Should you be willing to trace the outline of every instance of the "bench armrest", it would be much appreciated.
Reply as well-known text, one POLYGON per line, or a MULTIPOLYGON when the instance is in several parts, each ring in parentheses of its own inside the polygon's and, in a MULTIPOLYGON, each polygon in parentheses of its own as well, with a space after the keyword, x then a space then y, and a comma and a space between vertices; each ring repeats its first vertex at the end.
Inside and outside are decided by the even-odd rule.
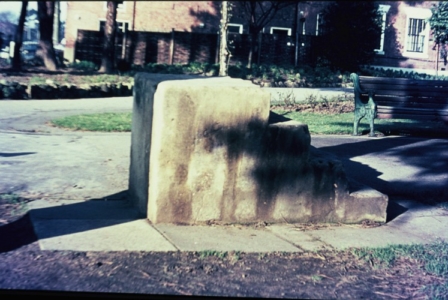
POLYGON ((355 106, 359 106, 360 105, 364 106, 367 105, 371 107, 376 107, 375 102, 373 98, 375 91, 371 90, 362 90, 359 83, 359 78, 358 74, 354 73, 351 73, 350 77, 354 84, 354 90, 355 106), (369 95, 369 99, 367 103, 363 103, 361 100, 361 94, 367 94, 369 95))
POLYGON ((375 136, 374 131, 374 120, 376 116, 376 105, 373 98, 374 94, 374 90, 363 91, 360 87, 359 81, 359 77, 356 73, 352 73, 350 76, 354 84, 354 91, 355 109, 354 114, 355 112, 354 129, 353 134, 356 135, 358 134, 358 128, 360 120, 365 117, 369 121, 370 127, 370 136, 375 136), (365 104, 361 99, 361 94, 368 94, 368 100, 365 104))
POLYGON ((354 73, 352 73, 350 74, 350 78, 353 82, 354 86, 355 95, 366 94, 367 92, 368 91, 363 91, 360 87, 359 81, 359 77, 358 74, 354 73))

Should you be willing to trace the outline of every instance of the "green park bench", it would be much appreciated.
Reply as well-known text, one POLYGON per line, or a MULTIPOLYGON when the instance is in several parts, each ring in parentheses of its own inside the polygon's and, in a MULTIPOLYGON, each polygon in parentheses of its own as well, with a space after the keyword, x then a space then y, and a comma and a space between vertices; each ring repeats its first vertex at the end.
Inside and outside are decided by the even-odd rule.
POLYGON ((441 121, 448 122, 448 81, 438 80, 422 80, 399 78, 392 78, 359 76, 353 72, 350 77, 354 84, 355 111, 353 135, 358 135, 358 128, 360 120, 364 117, 369 121, 370 129, 369 136, 375 136, 374 131, 374 119, 404 119, 441 121))

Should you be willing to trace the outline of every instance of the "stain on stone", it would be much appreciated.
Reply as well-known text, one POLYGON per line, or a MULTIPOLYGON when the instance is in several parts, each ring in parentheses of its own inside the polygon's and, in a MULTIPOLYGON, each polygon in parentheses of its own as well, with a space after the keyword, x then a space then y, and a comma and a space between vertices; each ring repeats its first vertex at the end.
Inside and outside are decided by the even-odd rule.
MULTIPOLYGON (((173 152, 172 157, 176 159, 170 162, 177 165, 173 175, 174 177, 168 193, 169 201, 172 202, 170 209, 171 220, 176 220, 181 223, 189 223, 192 213, 192 192, 187 185, 187 182, 189 174, 189 165, 194 148, 194 142, 190 142, 190 140, 194 140, 194 124, 185 117, 185 114, 192 114, 195 109, 194 103, 188 95, 171 94, 167 92, 168 93, 167 98, 174 97, 180 99, 175 110, 176 114, 173 119, 177 122, 176 126, 179 130, 173 142, 173 152)), ((170 104, 168 101, 166 105, 170 104)))
POLYGON ((210 153, 214 149, 223 145, 222 135, 224 134, 222 130, 222 126, 217 123, 213 123, 213 124, 205 126, 205 127, 202 132, 202 137, 198 137, 203 140, 204 145, 203 146, 206 151, 210 153))
POLYGON ((306 179, 308 175, 304 171, 309 145, 307 140, 303 141, 303 135, 295 134, 296 130, 301 130, 301 126, 297 127, 296 123, 291 126, 282 126, 272 125, 268 127, 263 137, 258 158, 256 167, 253 171, 253 175, 258 185, 257 198, 258 198, 257 211, 257 218, 262 219, 272 217, 273 210, 279 193, 284 192, 291 194, 297 193, 297 191, 291 191, 298 186, 301 186, 300 182, 306 179))
POLYGON ((256 137, 262 135, 267 123, 256 118, 247 120, 237 121, 233 124, 228 124, 224 125, 216 123, 206 124, 202 133, 204 139, 203 146, 206 151, 210 152, 219 147, 225 147, 225 158, 227 167, 226 169, 225 180, 221 202, 221 206, 222 218, 228 220, 235 220, 236 202, 237 196, 237 182, 241 160, 244 154, 251 156, 256 155, 259 150, 259 145, 253 144, 262 139, 256 137))
POLYGON ((244 148, 243 131, 245 127, 244 124, 237 124, 236 128, 239 128, 240 130, 231 129, 227 131, 224 137, 223 137, 225 145, 227 146, 226 153, 227 170, 226 179, 224 186, 224 191, 223 198, 221 202, 221 210, 223 218, 235 221, 236 201, 237 196, 236 193, 236 186, 238 174, 238 170, 241 157, 245 149, 244 148))
POLYGON ((195 183, 194 187, 194 191, 197 192, 209 189, 211 185, 212 181, 210 174, 203 174, 199 177, 198 177, 195 183))
POLYGON ((237 122, 230 127, 219 128, 214 124, 205 125, 203 135, 206 140, 203 147, 210 152, 214 147, 226 146, 226 159, 227 165, 226 180, 221 205, 222 217, 227 220, 234 220, 236 205, 234 200, 236 196, 236 183, 240 161, 244 154, 256 159, 255 168, 251 171, 257 185, 257 218, 263 220, 269 219, 272 215, 278 195, 281 191, 298 190, 287 192, 294 194, 303 194, 300 190, 308 192, 314 188, 309 185, 307 176, 312 176, 304 167, 308 162, 310 140, 308 126, 296 123, 270 125, 259 119, 255 118, 248 121, 237 122), (307 182, 305 185, 300 182, 307 182))
POLYGON ((184 185, 186 183, 188 175, 188 167, 184 164, 180 164, 176 169, 175 178, 175 182, 180 185, 184 185))
POLYGON ((310 189, 312 193, 312 197, 313 201, 311 202, 312 220, 325 220, 331 222, 336 218, 335 213, 336 206, 335 203, 336 195, 335 190, 335 186, 339 174, 334 162, 330 161, 325 161, 321 159, 310 160, 311 171, 313 178, 313 183, 310 189))

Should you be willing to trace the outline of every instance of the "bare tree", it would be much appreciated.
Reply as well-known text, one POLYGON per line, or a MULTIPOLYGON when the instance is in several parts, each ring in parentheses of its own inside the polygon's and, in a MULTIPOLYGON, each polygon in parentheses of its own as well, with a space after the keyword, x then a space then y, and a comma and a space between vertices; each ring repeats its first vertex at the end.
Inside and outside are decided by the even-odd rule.
POLYGON ((55 7, 54 11, 55 11, 54 15, 53 32, 53 44, 57 44, 59 43, 60 27, 60 1, 55 1, 55 7))
POLYGON ((119 2, 115 1, 107 1, 107 8, 106 23, 104 29, 104 36, 103 53, 102 57, 101 66, 98 72, 105 73, 113 73, 115 66, 115 45, 116 27, 117 27, 116 23, 117 9, 119 2))
POLYGON ((237 16, 247 21, 248 22, 249 30, 250 48, 247 67, 251 68, 253 59, 253 55, 256 51, 256 47, 259 34, 265 26, 273 20, 277 16, 279 12, 297 3, 297 1, 234 1, 235 12, 239 12, 237 16))
POLYGON ((58 69, 58 66, 55 53, 53 46, 53 27, 54 19, 55 3, 52 1, 38 1, 38 14, 39 24, 40 42, 40 46, 42 50, 42 56, 45 67, 50 71, 54 71, 58 69))
POLYGON ((14 43, 15 41, 14 48, 14 56, 12 62, 12 69, 15 70, 20 70, 21 68, 21 58, 20 51, 22 44, 24 27, 26 15, 28 3, 28 1, 22 1, 22 6, 18 24, 15 36, 14 43))
POLYGON ((227 35, 228 13, 228 1, 222 1, 221 5, 221 11, 220 32, 220 36, 219 59, 219 76, 227 76, 228 64, 228 58, 230 54, 227 48, 227 35))

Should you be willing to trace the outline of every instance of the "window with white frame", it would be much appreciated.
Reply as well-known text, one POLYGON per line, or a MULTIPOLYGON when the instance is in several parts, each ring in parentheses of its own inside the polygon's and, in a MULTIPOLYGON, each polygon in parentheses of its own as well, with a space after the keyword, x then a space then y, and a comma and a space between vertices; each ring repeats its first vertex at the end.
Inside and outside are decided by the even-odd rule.
POLYGON ((291 36, 291 28, 277 27, 271 27, 270 30, 270 34, 276 34, 285 35, 291 36))
POLYGON ((230 33, 237 33, 242 34, 243 32, 243 26, 242 24, 228 23, 227 26, 227 32, 230 33))
MULTIPOLYGON (((117 21, 117 32, 120 33, 125 32, 129 30, 129 22, 121 21, 117 21)), ((100 31, 104 31, 104 29, 106 22, 105 20, 100 20, 99 25, 99 29, 100 31)))
POLYGON ((237 47, 241 47, 241 35, 243 32, 243 24, 229 23, 227 25, 227 46, 231 52, 237 47))
POLYGON ((384 44, 385 34, 386 24, 387 14, 390 8, 390 5, 386 5, 380 4, 378 10, 380 14, 381 28, 381 34, 379 42, 379 47, 374 51, 378 54, 384 54, 384 44))
POLYGON ((318 36, 322 35, 323 33, 323 24, 324 22, 322 13, 318 13, 316 17, 316 31, 315 35, 318 36))
POLYGON ((406 7, 406 13, 407 17, 406 24, 405 47, 403 55, 409 57, 428 57, 429 38, 430 30, 428 21, 431 16, 431 12, 430 9, 419 8, 411 7, 406 7))
POLYGON ((424 19, 420 19, 410 18, 408 22, 407 40, 406 49, 409 52, 416 52, 423 53, 425 44, 425 40, 426 36, 425 34, 426 22, 424 19))

